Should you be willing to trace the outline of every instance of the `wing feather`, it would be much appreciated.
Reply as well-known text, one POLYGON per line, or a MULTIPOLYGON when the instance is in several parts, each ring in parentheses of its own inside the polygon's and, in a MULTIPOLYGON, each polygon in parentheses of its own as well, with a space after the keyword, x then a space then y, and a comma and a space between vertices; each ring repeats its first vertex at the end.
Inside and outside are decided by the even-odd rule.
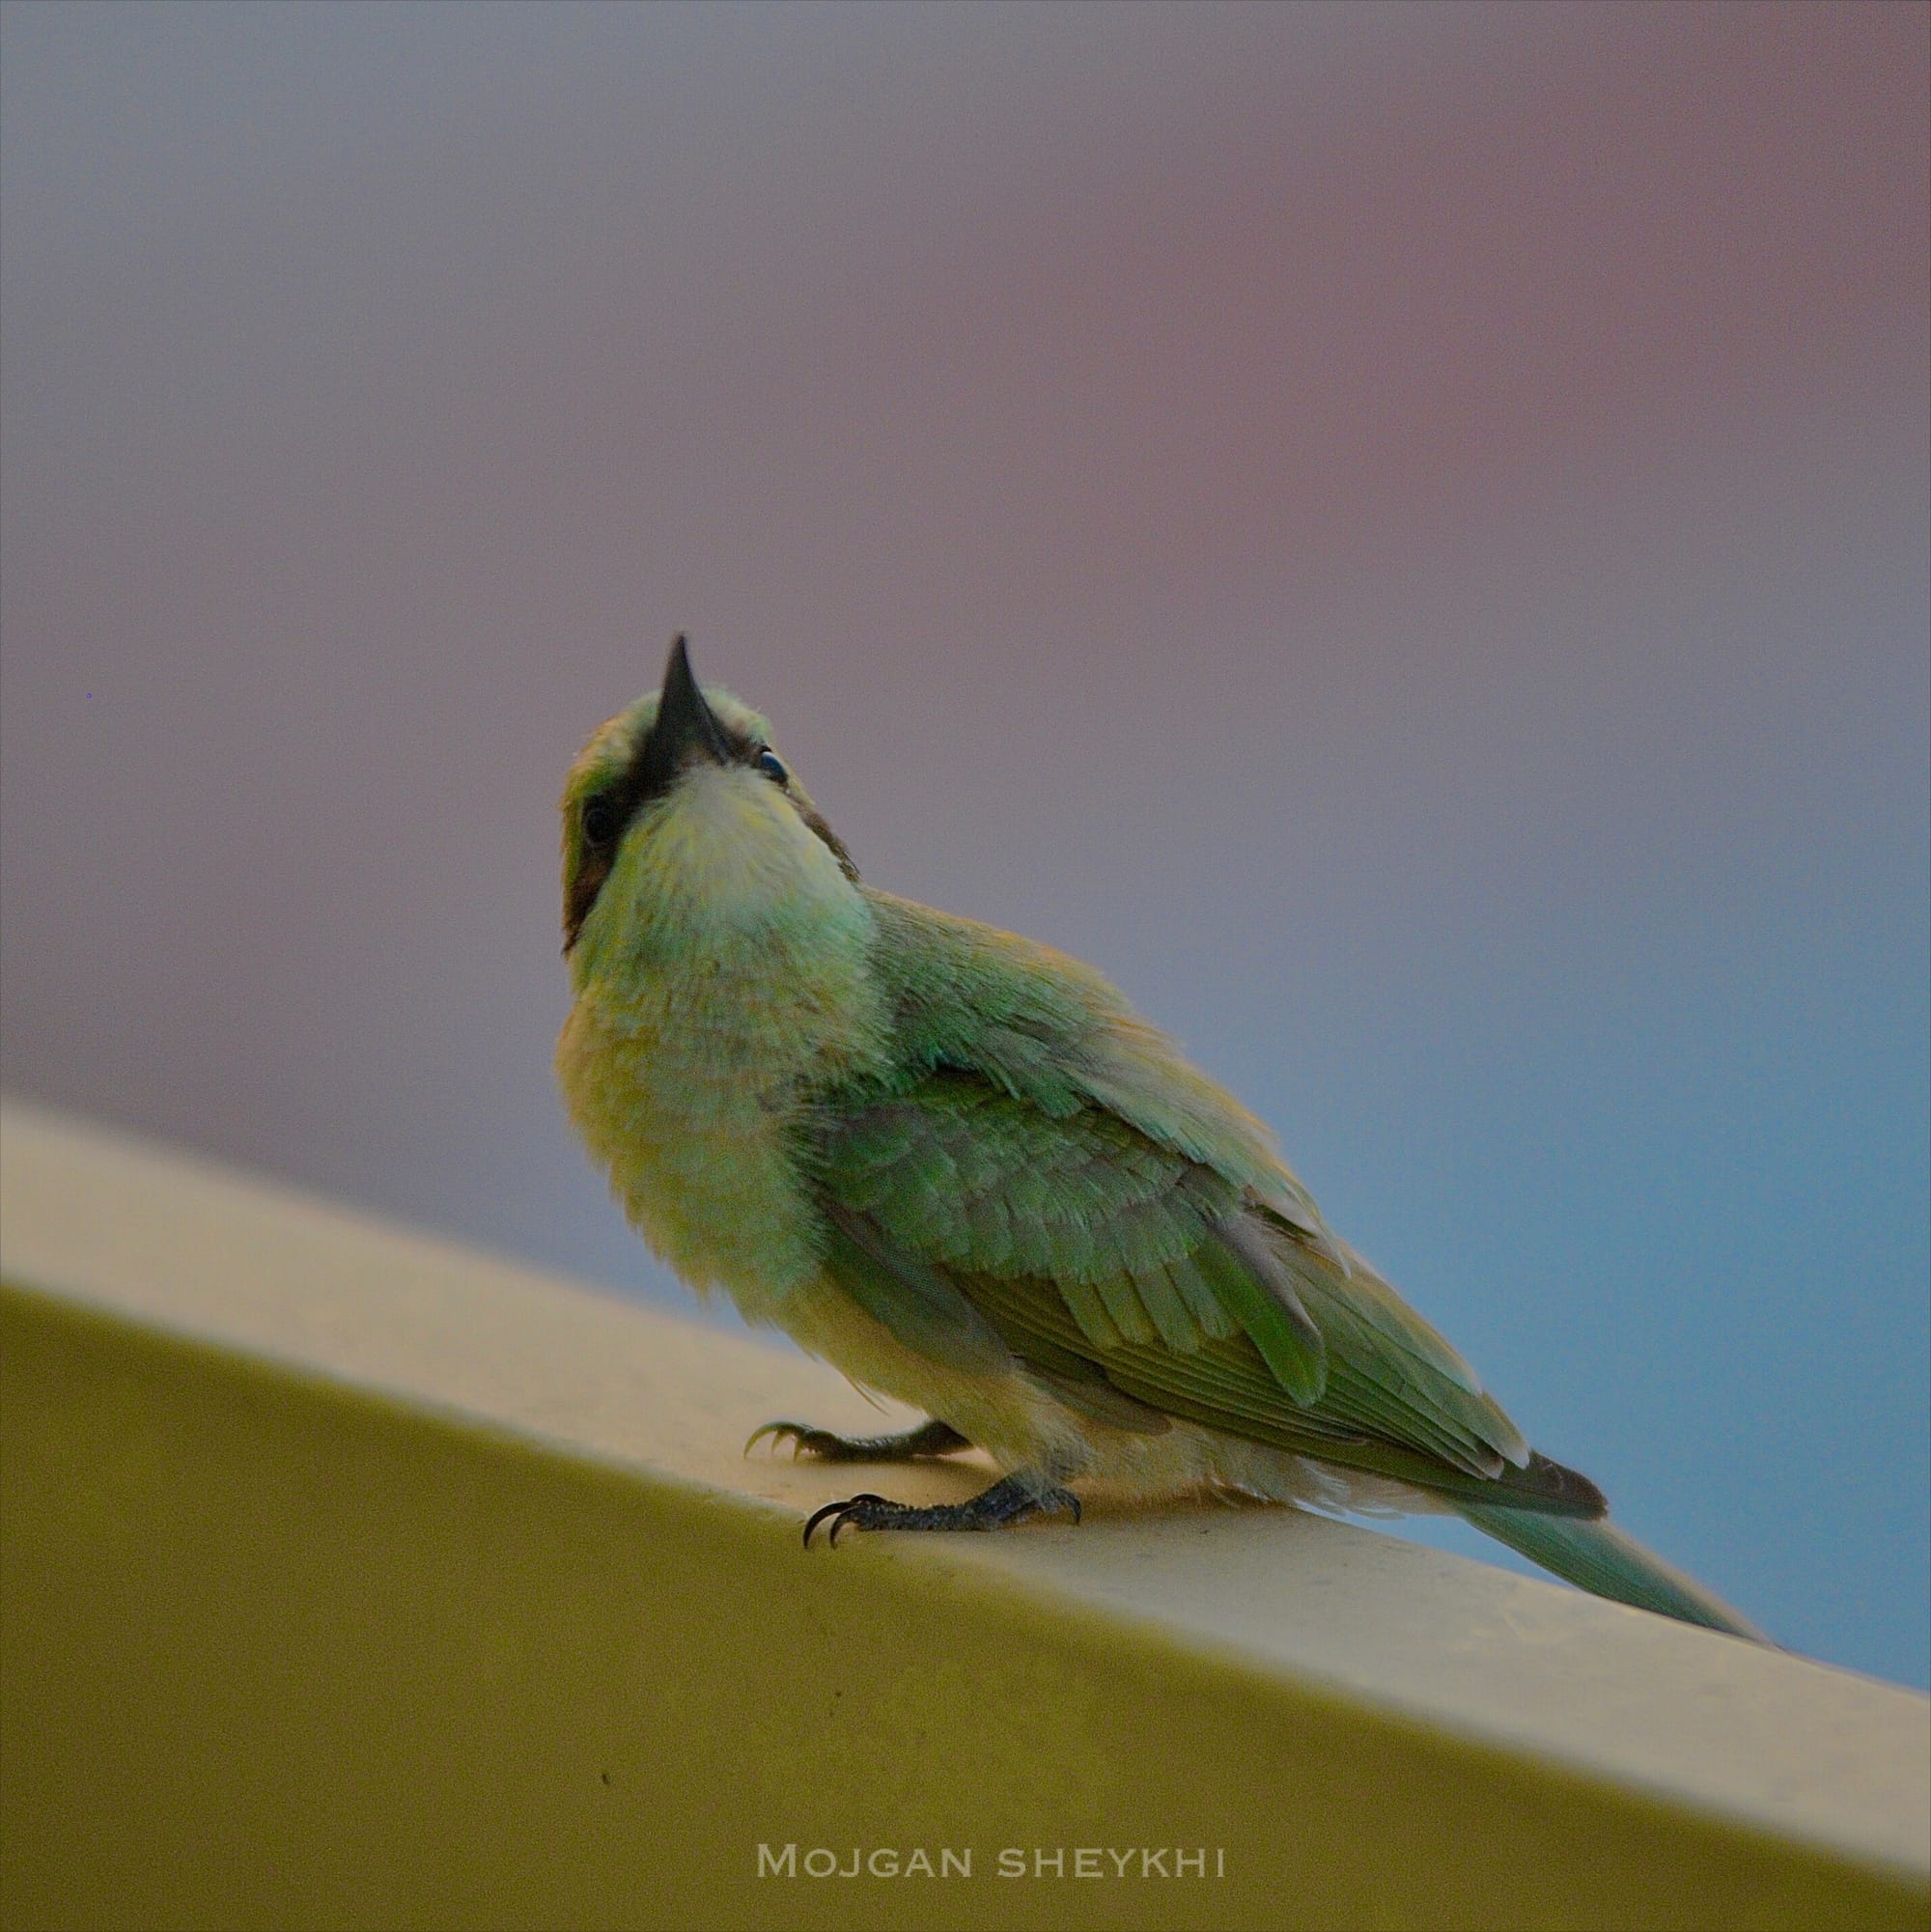
POLYGON ((1535 1456, 1459 1355, 1323 1224, 1311 1199, 1274 1154, 1263 1129, 1086 968, 1004 935, 873 894, 889 945, 879 957, 898 1015, 893 1073, 822 1097, 814 1151, 830 1234, 829 1271, 910 1345, 959 1363, 1018 1362, 1076 1407, 1124 1427, 1154 1427, 1166 1415, 1464 1497, 1507 1496, 1515 1505, 1596 1514, 1601 1496, 1561 1467, 1535 1456))

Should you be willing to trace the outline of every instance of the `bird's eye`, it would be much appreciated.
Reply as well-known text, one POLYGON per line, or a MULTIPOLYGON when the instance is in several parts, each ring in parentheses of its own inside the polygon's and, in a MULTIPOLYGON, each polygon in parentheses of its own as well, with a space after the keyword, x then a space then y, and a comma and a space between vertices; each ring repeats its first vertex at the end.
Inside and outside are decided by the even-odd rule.
POLYGON ((582 808, 580 824, 584 840, 590 845, 597 846, 606 844, 613 834, 615 826, 615 812, 609 800, 602 796, 587 799, 582 808))
POLYGON ((770 747, 762 747, 756 758, 757 769, 773 782, 781 786, 788 783, 789 774, 786 766, 770 747))

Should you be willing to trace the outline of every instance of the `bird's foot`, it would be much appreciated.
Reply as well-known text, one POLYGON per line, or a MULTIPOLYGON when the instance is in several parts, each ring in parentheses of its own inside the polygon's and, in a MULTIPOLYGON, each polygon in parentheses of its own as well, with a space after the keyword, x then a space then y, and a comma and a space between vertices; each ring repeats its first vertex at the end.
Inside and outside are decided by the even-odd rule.
POLYGON ((1071 1491, 1061 1487, 1041 1487, 1037 1478, 1012 1474, 963 1503, 924 1506, 902 1504, 869 1493, 826 1505, 814 1513, 804 1526, 803 1538, 807 1550, 819 1526, 829 1521, 828 1540, 834 1547, 839 1533, 850 1526, 864 1530, 988 1530, 1020 1523, 1044 1514, 1067 1511, 1077 1524, 1081 1518, 1080 1503, 1071 1491))
POLYGON ((746 1456, 760 1441, 770 1437, 774 1445, 787 1438, 794 1442, 794 1459, 805 1456, 831 1462, 913 1462, 946 1455, 971 1446, 966 1438, 942 1421, 935 1419, 901 1433, 866 1438, 849 1438, 791 1421, 772 1421, 756 1430, 743 1445, 746 1456))

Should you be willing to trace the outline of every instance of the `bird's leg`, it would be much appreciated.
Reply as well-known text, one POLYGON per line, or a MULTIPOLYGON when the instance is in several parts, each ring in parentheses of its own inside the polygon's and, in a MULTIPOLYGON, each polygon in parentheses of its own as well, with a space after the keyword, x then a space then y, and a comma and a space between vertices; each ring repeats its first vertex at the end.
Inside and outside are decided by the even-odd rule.
POLYGON ((991 1530, 1050 1512, 1069 1511, 1077 1524, 1081 1514, 1079 1502, 1073 1493, 1036 1472, 1022 1471, 1007 1476, 964 1503, 925 1506, 907 1505, 866 1493, 818 1509, 807 1522, 803 1532, 806 1549, 820 1525, 828 1521, 831 1545, 844 1528, 908 1530, 991 1530))
POLYGON ((744 1446, 746 1455, 761 1440, 769 1437, 775 1442, 788 1437, 795 1444, 795 1455, 833 1462, 911 1462, 946 1455, 971 1446, 967 1439, 941 1420, 934 1419, 901 1433, 866 1438, 849 1438, 791 1421, 773 1421, 755 1431, 744 1446))

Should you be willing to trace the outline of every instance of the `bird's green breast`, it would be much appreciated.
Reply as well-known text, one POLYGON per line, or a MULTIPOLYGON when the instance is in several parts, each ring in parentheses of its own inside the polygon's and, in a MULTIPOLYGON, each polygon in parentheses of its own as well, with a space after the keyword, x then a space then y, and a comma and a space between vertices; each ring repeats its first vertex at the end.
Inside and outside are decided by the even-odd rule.
POLYGON ((557 1073, 573 1120, 625 1209, 659 1257, 696 1287, 723 1286, 752 1320, 776 1319, 783 1301, 817 1274, 821 1232, 801 1160, 810 1110, 825 1092, 878 1067, 887 1027, 869 962, 872 915, 862 897, 839 879, 820 902, 761 924, 718 924, 628 952, 606 943, 597 969, 583 977, 558 1045, 557 1073))

